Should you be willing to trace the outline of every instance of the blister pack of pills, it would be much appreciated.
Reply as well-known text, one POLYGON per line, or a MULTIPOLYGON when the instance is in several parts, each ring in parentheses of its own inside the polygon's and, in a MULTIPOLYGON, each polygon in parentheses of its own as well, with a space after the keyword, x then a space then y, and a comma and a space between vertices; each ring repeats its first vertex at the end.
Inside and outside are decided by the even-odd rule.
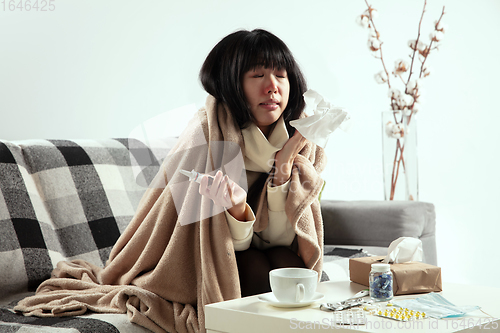
POLYGON ((359 306, 367 303, 367 301, 362 298, 357 298, 355 299, 350 299, 343 301, 335 303, 324 303, 320 305, 320 309, 326 311, 339 311, 359 306))
POLYGON ((422 312, 411 310, 407 308, 386 307, 385 309, 379 309, 375 310, 372 314, 378 316, 386 318, 400 321, 404 321, 419 320, 427 318, 426 312, 422 312))
POLYGON ((352 309, 341 311, 336 311, 332 313, 334 319, 335 325, 365 325, 367 320, 365 312, 361 309, 357 308, 356 309, 352 309))

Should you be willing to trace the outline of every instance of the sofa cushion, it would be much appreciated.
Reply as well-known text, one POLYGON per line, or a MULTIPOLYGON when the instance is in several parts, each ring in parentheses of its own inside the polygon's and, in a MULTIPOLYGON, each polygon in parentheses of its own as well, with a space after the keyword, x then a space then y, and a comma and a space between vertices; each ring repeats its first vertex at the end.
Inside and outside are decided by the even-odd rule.
POLYGON ((48 278, 56 264, 61 260, 84 259, 98 266, 104 265, 114 244, 131 219, 151 177, 161 164, 141 141, 125 139, 109 139, 105 140, 33 140, 17 142, 0 142, 0 299, 11 294, 34 289, 44 280, 48 278))
POLYGON ((437 259, 435 237, 435 230, 436 218, 434 205, 430 203, 413 201, 342 201, 322 200, 321 205, 325 231, 324 236, 325 244, 388 247, 392 241, 402 236, 413 237, 421 239, 424 251, 424 262, 435 265, 437 264, 437 259))

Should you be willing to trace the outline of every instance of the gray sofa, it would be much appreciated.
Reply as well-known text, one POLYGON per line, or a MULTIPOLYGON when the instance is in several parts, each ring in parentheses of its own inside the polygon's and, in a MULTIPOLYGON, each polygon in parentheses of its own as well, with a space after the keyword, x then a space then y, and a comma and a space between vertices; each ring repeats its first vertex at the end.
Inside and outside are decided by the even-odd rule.
MULTIPOLYGON (((120 139, 102 140, 33 140, 16 142, 0 141, 0 332, 53 332, 56 327, 58 332, 76 332, 148 332, 148 330, 128 322, 126 315, 92 314, 71 318, 29 318, 13 313, 12 308, 16 301, 33 292, 40 283, 49 277, 53 268, 61 260, 83 259, 102 267, 108 258, 110 250, 133 216, 141 197, 160 164, 158 156, 166 156, 172 141, 151 147, 138 140, 120 139)), ((387 247, 391 241, 401 236, 412 236, 422 239, 427 262, 436 263, 434 227, 435 223, 434 209, 431 204, 416 202, 378 202, 370 201, 348 202, 322 200, 322 205, 325 233, 325 244, 387 247)))
POLYGON ((433 265, 437 265, 435 230, 436 219, 434 205, 430 203, 410 201, 336 201, 322 200, 321 205, 324 224, 324 243, 328 245, 355 245, 359 247, 382 247, 387 248, 392 241, 403 236, 421 239, 424 255, 423 261, 433 265))

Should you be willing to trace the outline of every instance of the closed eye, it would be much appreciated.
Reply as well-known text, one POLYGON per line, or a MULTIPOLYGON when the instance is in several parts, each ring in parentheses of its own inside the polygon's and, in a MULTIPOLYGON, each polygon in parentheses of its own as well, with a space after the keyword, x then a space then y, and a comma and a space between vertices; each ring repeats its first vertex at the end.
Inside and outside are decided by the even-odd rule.
POLYGON ((282 70, 284 71, 281 70, 279 72, 278 70, 275 74, 276 77, 281 78, 286 78, 287 76, 287 75, 286 71, 282 70))

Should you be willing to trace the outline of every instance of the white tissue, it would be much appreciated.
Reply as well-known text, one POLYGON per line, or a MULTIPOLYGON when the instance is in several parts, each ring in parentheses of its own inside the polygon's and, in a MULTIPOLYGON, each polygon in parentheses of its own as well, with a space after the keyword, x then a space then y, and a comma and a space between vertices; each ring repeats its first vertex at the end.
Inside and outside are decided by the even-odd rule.
POLYGON ((308 90, 303 94, 306 105, 306 113, 310 114, 312 110, 314 114, 307 117, 291 121, 290 120, 290 125, 296 128, 305 138, 321 147, 325 148, 327 142, 330 134, 339 127, 345 131, 347 130, 350 117, 347 111, 343 108, 334 106, 329 102, 323 98, 320 94, 313 90, 308 90))
POLYGON ((382 262, 387 263, 401 263, 411 261, 422 261, 423 257, 423 253, 422 244, 421 240, 411 237, 400 237, 391 243, 388 249, 388 253, 382 262))

